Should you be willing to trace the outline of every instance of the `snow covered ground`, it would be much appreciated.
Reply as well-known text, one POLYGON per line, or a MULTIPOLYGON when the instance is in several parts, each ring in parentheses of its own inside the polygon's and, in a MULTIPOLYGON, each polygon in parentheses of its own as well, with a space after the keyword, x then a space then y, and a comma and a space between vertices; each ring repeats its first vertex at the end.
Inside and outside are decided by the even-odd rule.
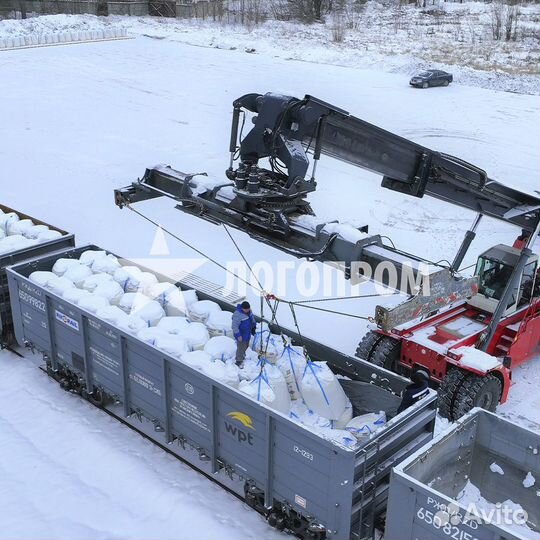
POLYGON ((319 64, 370 69, 401 74, 405 84, 414 73, 432 66, 452 72, 456 83, 528 94, 540 94, 540 48, 537 43, 540 32, 540 8, 537 4, 521 5, 517 40, 493 40, 491 24, 493 5, 483 2, 452 3, 437 1, 424 10, 408 5, 398 7, 370 0, 357 12, 350 10, 340 19, 345 36, 343 42, 333 42, 333 29, 337 23, 329 17, 326 24, 301 25, 295 22, 271 21, 256 26, 227 24, 218 21, 145 17, 136 18, 113 16, 106 17, 61 15, 32 18, 22 21, 3 21, 0 27, 0 36, 12 37, 32 33, 49 33, 76 29, 81 30, 104 29, 112 27, 127 28, 134 35, 140 35, 203 47, 236 50, 239 55, 250 49, 257 55, 319 64))
MULTIPOLYGON (((205 171, 220 178, 228 164, 227 148, 232 100, 244 93, 274 91, 300 96, 307 92, 346 109, 360 117, 426 145, 459 156, 485 168, 492 177, 527 190, 538 189, 540 124, 540 98, 455 84, 422 92, 409 88, 406 75, 317 63, 296 61, 263 49, 259 53, 186 45, 183 31, 172 29, 165 40, 139 36, 135 40, 0 52, 1 87, 0 116, 5 127, 0 153, 1 202, 76 233, 79 244, 91 242, 130 258, 148 258, 156 231, 137 216, 114 205, 112 190, 140 177, 146 167, 163 161, 187 172, 205 171)), ((260 517, 222 490, 84 402, 63 392, 31 364, 5 352, 0 352, 0 508, 0 538, 183 538, 187 521, 190 531, 205 531, 205 538, 277 538, 260 517)), ((436 201, 411 199, 381 189, 379 177, 324 158, 318 169, 319 188, 311 198, 315 210, 322 218, 371 224, 369 230, 390 236, 399 247, 439 260, 448 258, 455 252, 474 215, 436 201)), ((170 200, 156 200, 141 204, 138 208, 221 262, 240 259, 223 229, 175 211, 170 200)), ((365 321, 298 310, 303 332, 350 354, 366 330, 365 321)), ((533 426, 540 424, 539 405, 540 363, 540 358, 515 371, 510 400, 499 411, 515 421, 533 426)), ((499 242, 511 243, 518 231, 485 218, 465 264, 470 266, 481 251, 499 242)), ((234 231, 250 262, 266 261, 274 266, 286 256, 234 231)), ((379 300, 329 302, 325 306, 369 317, 379 300)), ((208 263, 197 269, 202 276, 225 284, 224 271, 208 263)), ((193 259, 197 255, 169 239, 170 257, 193 259)), ((299 286, 292 272, 286 280, 288 298, 300 298, 299 286)), ((279 316, 285 326, 293 326, 289 313, 283 309, 279 316)), ((323 284, 314 287, 315 297, 323 295, 323 284)), ((249 297, 257 307, 258 297, 251 291, 249 297)), ((361 292, 374 292, 368 283, 361 292)), ((336 289, 343 281, 335 274, 336 289)))

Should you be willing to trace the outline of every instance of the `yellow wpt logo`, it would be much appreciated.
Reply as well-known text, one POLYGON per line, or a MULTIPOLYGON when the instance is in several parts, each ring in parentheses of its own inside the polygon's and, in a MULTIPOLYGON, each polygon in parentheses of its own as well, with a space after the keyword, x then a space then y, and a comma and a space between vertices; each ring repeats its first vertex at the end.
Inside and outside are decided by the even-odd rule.
POLYGON ((252 418, 248 415, 244 413, 237 411, 233 411, 229 413, 226 415, 236 420, 241 423, 244 427, 254 430, 252 418))

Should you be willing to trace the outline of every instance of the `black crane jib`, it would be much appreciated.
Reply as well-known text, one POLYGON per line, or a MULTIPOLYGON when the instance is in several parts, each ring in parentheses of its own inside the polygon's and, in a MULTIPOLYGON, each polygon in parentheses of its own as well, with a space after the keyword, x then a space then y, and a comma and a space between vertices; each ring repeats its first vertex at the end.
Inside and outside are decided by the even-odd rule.
POLYGON ((359 262, 371 267, 371 277, 386 285, 397 283, 400 291, 413 296, 410 300, 393 308, 377 307, 376 320, 381 327, 390 328, 413 318, 424 316, 447 305, 470 297, 477 292, 477 278, 465 278, 456 273, 474 236, 481 217, 485 215, 513 224, 531 232, 537 229, 540 222, 540 196, 521 192, 490 179, 483 170, 458 158, 434 151, 354 117, 347 112, 308 95, 301 99, 269 93, 264 95, 248 94, 235 101, 230 142, 231 161, 226 173, 228 181, 210 183, 198 174, 186 174, 163 165, 147 169, 143 177, 125 188, 115 190, 116 205, 121 206, 156 197, 166 196, 176 200, 178 209, 217 224, 226 224, 245 232, 257 240, 293 255, 323 262, 337 262, 343 265, 346 276, 359 279, 366 275, 359 262), (313 213, 306 198, 308 193, 316 189, 315 168, 322 153, 383 175, 382 185, 392 190, 418 197, 428 195, 478 213, 449 269, 442 264, 430 264, 421 257, 406 253, 384 243, 380 235, 368 234, 368 225, 357 228, 362 234, 353 239, 344 237, 324 223, 306 227, 305 216, 313 213), (381 263, 392 263, 397 275, 383 273, 377 278, 374 271, 381 263), (252 129, 238 142, 244 126, 247 112, 255 114, 252 129), (308 176, 309 154, 313 154, 314 164, 312 173, 308 176), (268 160, 267 168, 261 167, 261 160, 268 160), (429 289, 430 294, 418 294, 429 289))
POLYGON ((535 195, 525 193, 502 184, 490 178, 484 170, 461 159, 429 149, 351 115, 346 111, 309 95, 302 99, 270 93, 265 94, 248 94, 234 101, 233 121, 230 143, 231 155, 237 151, 239 116, 243 110, 256 114, 253 127, 239 144, 240 163, 238 169, 229 168, 228 177, 242 184, 247 179, 245 186, 253 199, 266 200, 287 199, 304 195, 316 189, 314 175, 308 176, 308 153, 312 153, 316 163, 321 153, 383 175, 382 187, 417 197, 428 195, 470 210, 511 223, 532 232, 540 219, 540 191, 535 195), (261 158, 270 158, 271 170, 256 167, 261 158))

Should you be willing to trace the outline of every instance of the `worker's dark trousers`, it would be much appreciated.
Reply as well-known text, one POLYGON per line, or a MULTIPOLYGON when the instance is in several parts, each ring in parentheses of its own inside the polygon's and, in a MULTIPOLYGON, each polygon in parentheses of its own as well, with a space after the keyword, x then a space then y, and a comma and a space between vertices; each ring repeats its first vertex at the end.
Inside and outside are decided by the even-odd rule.
POLYGON ((243 362, 245 358, 245 354, 247 349, 249 345, 249 340, 245 340, 239 341, 237 339, 236 344, 237 342, 236 359, 236 364, 240 366, 243 362))

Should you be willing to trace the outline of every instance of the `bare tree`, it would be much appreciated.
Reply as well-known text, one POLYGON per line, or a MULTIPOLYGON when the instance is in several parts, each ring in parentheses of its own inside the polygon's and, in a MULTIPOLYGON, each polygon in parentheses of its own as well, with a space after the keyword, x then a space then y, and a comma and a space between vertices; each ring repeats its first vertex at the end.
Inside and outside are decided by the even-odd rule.
POLYGON ((17 6, 19 11, 20 11, 22 20, 27 18, 27 13, 26 0, 18 0, 17 6))
POLYGON ((506 41, 515 40, 517 36, 517 30, 520 13, 519 6, 516 4, 512 5, 508 5, 506 9, 505 28, 505 37, 506 41))
POLYGON ((502 28, 503 11, 504 7, 502 1, 498 0, 491 4, 491 23, 492 35, 494 40, 501 40, 502 28))
POLYGON ((292 17, 308 23, 322 20, 323 15, 332 11, 332 0, 288 0, 290 10, 292 17))
POLYGON ((520 15, 520 10, 516 0, 511 0, 510 4, 506 3, 502 0, 495 0, 491 6, 491 24, 493 39, 502 41, 503 37, 506 41, 515 40, 517 36, 518 23, 520 15))
POLYGON ((345 18, 343 12, 339 10, 334 12, 332 18, 331 33, 332 31, 332 38, 334 42, 339 43, 343 42, 345 37, 345 18))

